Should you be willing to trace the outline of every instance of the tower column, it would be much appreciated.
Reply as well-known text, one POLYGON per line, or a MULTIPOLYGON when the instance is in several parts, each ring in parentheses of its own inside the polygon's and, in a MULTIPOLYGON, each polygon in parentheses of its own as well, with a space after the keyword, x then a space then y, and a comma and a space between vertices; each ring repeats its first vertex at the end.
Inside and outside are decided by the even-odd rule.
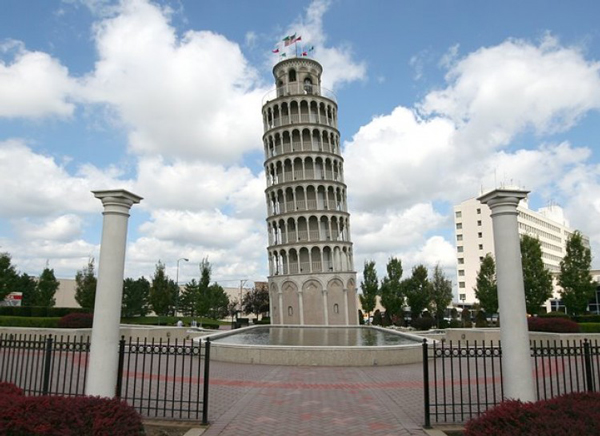
POLYGON ((304 319, 304 308, 303 295, 303 291, 299 289, 298 294, 299 316, 300 324, 300 325, 304 325, 305 324, 304 319))
POLYGON ((324 325, 329 325, 329 321, 328 312, 329 312, 328 307, 328 293, 327 289, 323 289, 322 293, 323 299, 323 307, 324 325))
POLYGON ((283 311, 283 294, 282 290, 280 290, 278 291, 279 319, 279 324, 284 324, 283 319, 284 319, 283 316, 284 312, 283 311))
POLYGON ((500 323, 502 347, 502 367, 504 378, 504 393, 506 399, 516 399, 526 402, 535 401, 535 391, 532 372, 529 337, 525 299, 517 216, 517 207, 520 200, 526 197, 528 191, 505 189, 497 189, 480 197, 478 201, 489 206, 491 211, 495 250, 500 323))
POLYGON ((116 393, 116 388, 118 365, 118 349, 121 309, 128 218, 131 206, 140 202, 143 198, 124 190, 110 190, 108 191, 93 191, 94 196, 101 200, 104 207, 103 216, 103 224, 93 324, 87 377, 85 393, 89 395, 107 397, 114 397, 116 393))
POLYGON ((348 290, 345 286, 343 290, 344 302, 344 306, 345 324, 348 325, 349 323, 349 306, 348 301, 349 295, 348 290))

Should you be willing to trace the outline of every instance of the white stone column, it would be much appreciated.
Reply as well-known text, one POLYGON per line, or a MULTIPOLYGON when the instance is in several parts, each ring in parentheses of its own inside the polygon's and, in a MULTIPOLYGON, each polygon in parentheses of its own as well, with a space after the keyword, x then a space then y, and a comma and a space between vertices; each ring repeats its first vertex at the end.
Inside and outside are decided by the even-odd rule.
POLYGON ((300 326, 305 324, 304 319, 304 311, 303 296, 303 292, 301 289, 299 292, 298 290, 298 294, 299 314, 299 322, 300 326))
POLYGON ((284 324, 283 319, 284 319, 283 302, 283 293, 281 289, 278 291, 279 311, 279 324, 283 325, 284 324))
POLYGON ((526 197, 528 191, 512 189, 497 189, 480 197, 478 201, 489 206, 491 210, 494 240, 502 348, 502 366, 504 381, 504 394, 506 399, 517 399, 525 402, 536 401, 530 353, 530 348, 525 299, 517 216, 517 207, 520 200, 526 197))
POLYGON ((94 322, 92 332, 88 369, 85 393, 89 395, 108 397, 114 397, 117 379, 118 363, 118 349, 124 270, 127 230, 129 211, 132 205, 140 202, 143 198, 124 190, 109 190, 107 191, 93 191, 94 196, 102 201, 104 207, 103 216, 103 225, 94 313, 94 322))
POLYGON ((344 301, 344 309, 345 321, 345 325, 349 325, 349 312, 348 293, 348 289, 344 287, 343 291, 344 301))
POLYGON ((322 293, 323 297, 323 302, 324 308, 323 306, 324 312, 324 325, 329 325, 328 306, 328 291, 327 289, 323 289, 322 293))

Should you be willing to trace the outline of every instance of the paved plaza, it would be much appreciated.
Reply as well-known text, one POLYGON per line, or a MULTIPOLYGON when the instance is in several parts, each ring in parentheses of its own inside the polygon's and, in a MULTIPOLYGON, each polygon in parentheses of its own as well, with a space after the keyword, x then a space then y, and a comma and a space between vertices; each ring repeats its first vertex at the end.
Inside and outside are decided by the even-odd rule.
POLYGON ((347 436, 358 435, 380 436, 427 435, 422 429, 423 419, 422 364, 379 367, 308 367, 249 365, 218 362, 211 362, 209 413, 210 426, 202 436, 258 435, 283 436, 341 435, 347 436))

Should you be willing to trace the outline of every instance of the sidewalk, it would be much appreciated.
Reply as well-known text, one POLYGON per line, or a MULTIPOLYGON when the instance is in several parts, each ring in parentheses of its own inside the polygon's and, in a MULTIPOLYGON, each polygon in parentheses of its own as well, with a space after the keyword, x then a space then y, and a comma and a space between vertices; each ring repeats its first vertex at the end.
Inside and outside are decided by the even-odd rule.
POLYGON ((209 410, 210 426, 202 436, 266 435, 270 436, 357 435, 379 436, 390 435, 427 435, 421 428, 423 421, 423 392, 421 364, 384 367, 296 367, 234 364, 230 363, 212 362, 211 367, 209 410))

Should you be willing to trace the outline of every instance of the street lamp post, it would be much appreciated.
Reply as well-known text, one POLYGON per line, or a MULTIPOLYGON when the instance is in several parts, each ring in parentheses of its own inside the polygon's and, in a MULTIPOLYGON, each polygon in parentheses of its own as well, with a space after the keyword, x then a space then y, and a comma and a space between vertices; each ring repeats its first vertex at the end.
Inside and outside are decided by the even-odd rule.
POLYGON ((179 262, 182 260, 187 262, 190 260, 187 258, 180 258, 177 260, 176 279, 176 284, 177 288, 176 297, 176 306, 175 314, 176 316, 179 311, 179 295, 180 291, 179 284, 179 262))

